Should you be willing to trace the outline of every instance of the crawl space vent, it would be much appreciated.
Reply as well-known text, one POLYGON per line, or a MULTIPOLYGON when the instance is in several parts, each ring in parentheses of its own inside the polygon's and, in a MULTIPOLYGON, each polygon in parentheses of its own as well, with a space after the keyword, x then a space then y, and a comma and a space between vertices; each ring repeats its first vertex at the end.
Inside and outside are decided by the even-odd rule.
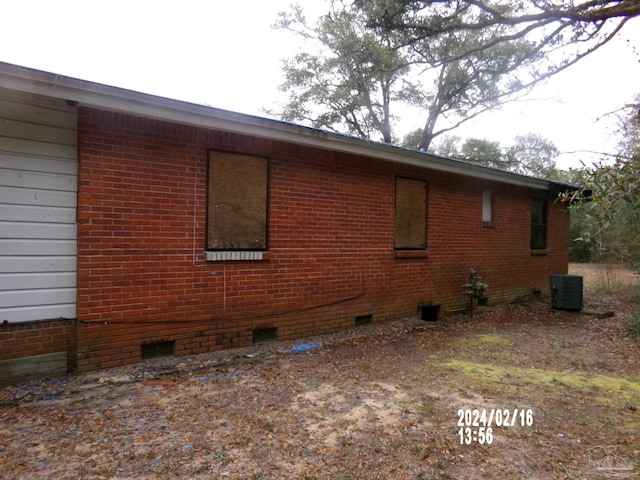
POLYGON ((175 341, 163 341, 147 344, 141 345, 141 356, 143 360, 148 359, 160 357, 173 356, 175 351, 175 341))
POLYGON ((369 315, 356 316, 355 319, 355 325, 356 327, 361 326, 368 325, 372 323, 373 317, 370 313, 369 315))
POLYGON ((252 343, 258 343, 271 341, 275 341, 277 338, 277 328, 274 327, 270 328, 262 328, 253 330, 252 343))
POLYGON ((421 318, 424 321, 437 321, 439 317, 439 313, 440 305, 424 305, 419 307, 421 318))

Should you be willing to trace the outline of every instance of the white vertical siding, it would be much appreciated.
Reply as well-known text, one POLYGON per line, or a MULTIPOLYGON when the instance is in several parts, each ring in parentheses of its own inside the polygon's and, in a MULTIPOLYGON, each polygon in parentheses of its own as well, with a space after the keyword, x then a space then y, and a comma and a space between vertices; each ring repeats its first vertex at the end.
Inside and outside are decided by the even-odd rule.
POLYGON ((19 322, 63 318, 76 318, 77 243, 76 211, 77 199, 77 109, 65 101, 0 89, 0 321, 19 322))

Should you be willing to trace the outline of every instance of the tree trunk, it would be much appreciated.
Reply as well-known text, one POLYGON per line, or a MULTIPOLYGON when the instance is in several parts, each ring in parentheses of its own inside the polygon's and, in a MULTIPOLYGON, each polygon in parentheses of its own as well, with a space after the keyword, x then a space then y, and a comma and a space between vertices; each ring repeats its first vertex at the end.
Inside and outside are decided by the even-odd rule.
POLYGON ((427 151, 429 148, 434 138, 433 132, 438 115, 438 113, 432 109, 429 112, 429 114, 423 130, 419 147, 419 151, 427 151))

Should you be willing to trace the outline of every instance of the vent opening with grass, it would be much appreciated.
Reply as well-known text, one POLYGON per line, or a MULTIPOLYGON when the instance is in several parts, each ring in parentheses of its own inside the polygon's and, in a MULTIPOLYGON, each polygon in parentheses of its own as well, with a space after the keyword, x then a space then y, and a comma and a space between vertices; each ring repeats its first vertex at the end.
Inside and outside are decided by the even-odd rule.
POLYGON ((371 324, 373 319, 373 315, 369 314, 369 315, 356 316, 355 319, 355 326, 357 327, 371 324))

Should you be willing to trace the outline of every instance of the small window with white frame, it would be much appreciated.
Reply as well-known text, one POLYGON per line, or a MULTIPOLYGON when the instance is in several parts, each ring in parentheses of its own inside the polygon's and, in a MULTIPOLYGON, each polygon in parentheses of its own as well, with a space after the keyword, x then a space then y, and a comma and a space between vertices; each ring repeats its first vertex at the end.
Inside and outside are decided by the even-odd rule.
POLYGON ((492 190, 483 190, 482 201, 482 218, 483 226, 493 226, 493 215, 494 193, 492 190))

